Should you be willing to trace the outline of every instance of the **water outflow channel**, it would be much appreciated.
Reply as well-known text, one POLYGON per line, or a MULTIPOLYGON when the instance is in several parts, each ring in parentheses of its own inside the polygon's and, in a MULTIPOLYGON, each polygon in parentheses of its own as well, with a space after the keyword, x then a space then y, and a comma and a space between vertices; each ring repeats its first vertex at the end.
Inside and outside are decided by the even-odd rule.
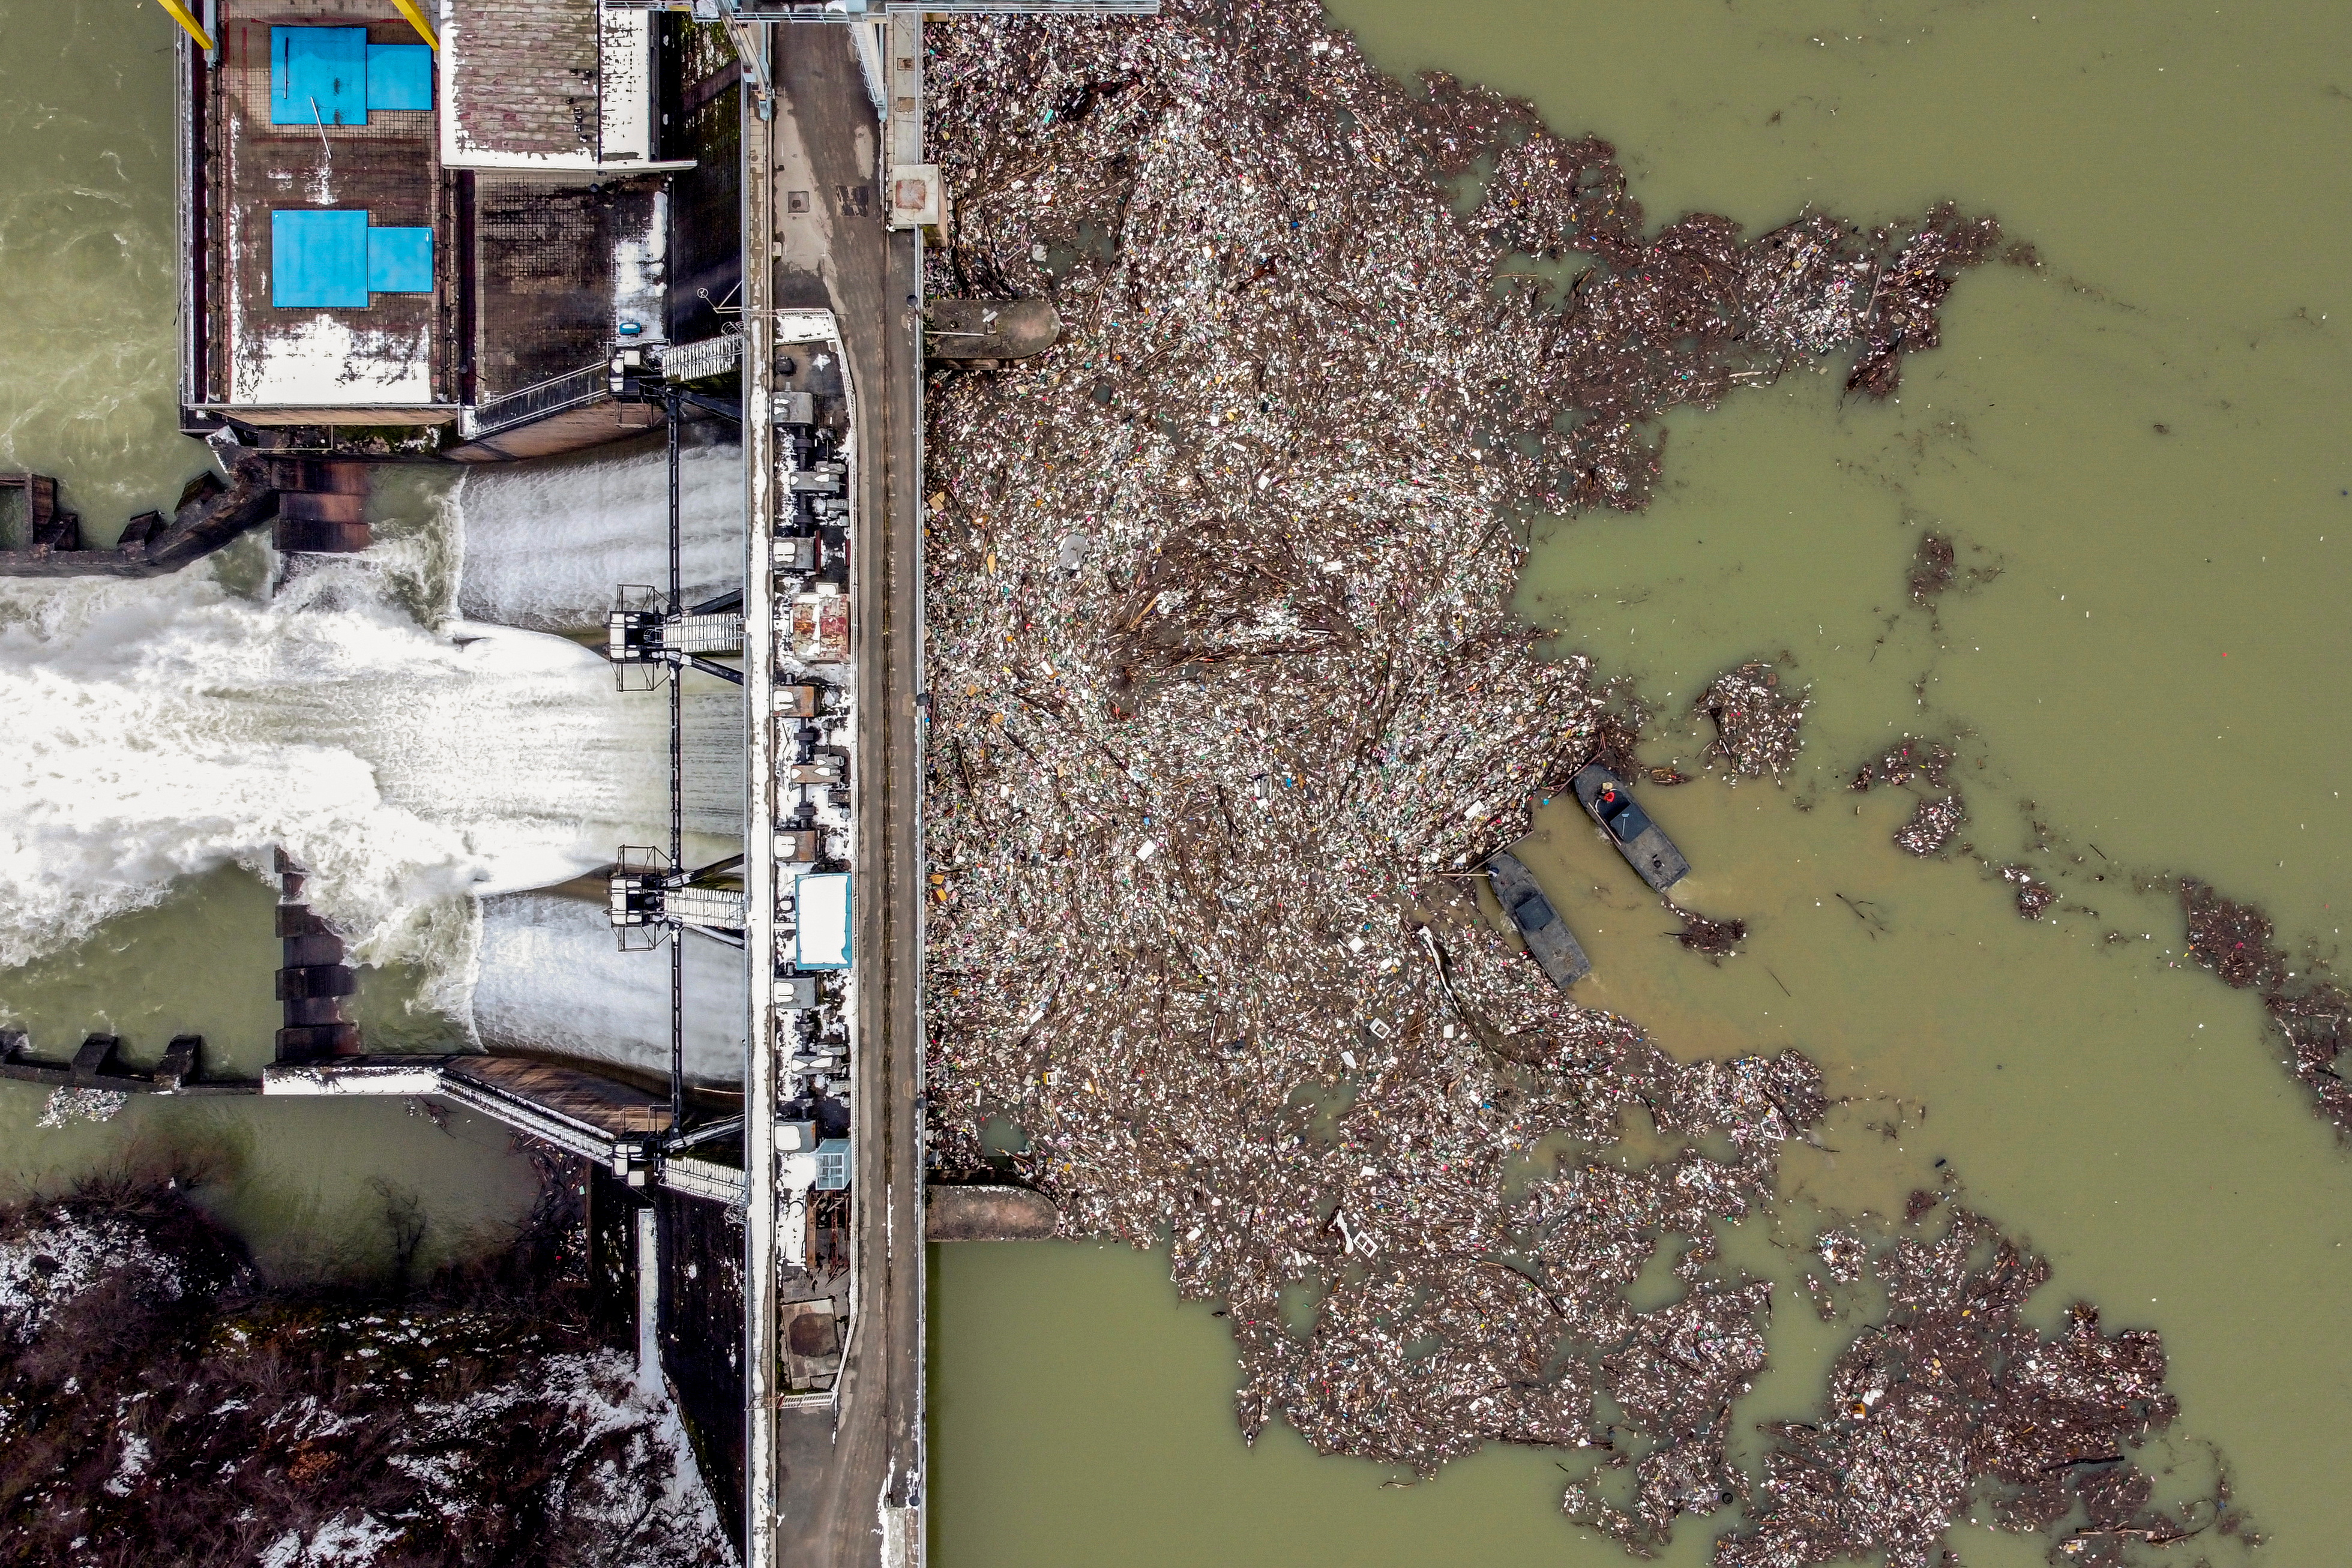
MULTIPOLYGON (((112 1028, 132 1061, 152 1060, 173 1032, 204 1031, 213 1069, 251 1074, 268 1059, 271 934, 267 889, 247 876, 280 847, 310 869, 312 905, 348 933, 365 968, 357 1009, 372 1050, 485 1047, 570 1056, 666 1076, 671 1054, 667 957, 617 950, 601 895, 559 886, 611 863, 622 844, 666 842, 669 810, 667 706, 660 693, 616 691, 612 667, 592 645, 618 584, 666 579, 666 465, 659 443, 527 468, 397 477, 381 488, 378 549, 304 572, 272 597, 258 540, 173 579, 0 583, 0 706, 12 716, 8 823, 0 858, 0 1005, 45 1057, 68 1051, 85 1030, 112 1028), (168 992, 150 967, 159 948, 215 950, 168 992)), ((383 1174, 446 1213, 448 1247, 524 1194, 520 1175, 500 1170, 499 1129, 458 1127, 478 1157, 450 1163, 402 1151, 404 1117, 391 1106, 295 1106, 275 1103, 205 1107, 131 1106, 126 1127, 7 1138, 18 1176, 61 1175, 138 1142, 224 1145, 264 1178, 229 1181, 222 1199, 270 1255, 331 1269, 370 1252, 368 1183, 383 1174), (358 1155, 286 1168, 279 1124, 334 1125, 358 1155)), ((711 861, 740 844, 742 701, 737 687, 689 674, 684 702, 684 823, 689 857, 711 861)), ((742 485, 736 447, 700 445, 690 432, 681 467, 685 580, 718 583, 740 559, 742 485)), ((700 943, 686 950, 688 1079, 729 1086, 741 1078, 744 984, 740 955, 700 943)), ((40 1113, 39 1090, 0 1085, 0 1124, 16 1130, 40 1113)))
MULTIPOLYGON (((0 957, 20 962, 121 910, 148 902, 169 879, 237 858, 250 863, 278 844, 315 873, 318 903, 368 950, 395 954, 401 925, 420 904, 454 893, 485 894, 563 881, 607 862, 614 838, 667 818, 666 732, 655 705, 616 701, 609 671, 593 651, 559 637, 464 621, 428 630, 407 618, 365 568, 311 576, 271 603, 248 601, 200 577, 159 584, 79 581, 9 592, 28 617, 5 633, 0 698, 17 717, 27 790, 17 797, 25 844, 0 884, 0 957)), ((732 791, 695 791, 697 825, 724 831, 732 791)), ((696 702, 698 729, 723 728, 731 716, 696 702)))

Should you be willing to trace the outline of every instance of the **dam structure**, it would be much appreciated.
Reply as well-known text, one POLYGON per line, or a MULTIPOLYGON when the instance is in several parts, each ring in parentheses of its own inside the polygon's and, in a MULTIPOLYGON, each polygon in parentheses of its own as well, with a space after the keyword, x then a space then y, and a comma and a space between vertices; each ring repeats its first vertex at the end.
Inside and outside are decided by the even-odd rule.
MULTIPOLYGON (((277 1058, 255 1079, 205 1081, 193 1036, 154 1073, 120 1068, 110 1036, 91 1036, 70 1064, 34 1060, 21 1038, 0 1042, 0 1075, 122 1093, 429 1096, 478 1110, 585 1164, 595 1204, 624 1206, 641 1322, 748 1564, 905 1564, 924 1559, 925 1240, 936 1200, 947 1239, 1051 1232, 1051 1206, 1009 1188, 928 1194, 924 1149, 922 388, 927 361, 1039 352, 1058 330, 1045 301, 925 301, 922 247, 950 218, 923 135, 923 12, 1153 12, 1157 0, 163 0, 178 38, 181 430, 206 443, 230 482, 194 486, 173 518, 152 514, 111 550, 86 549, 49 481, 20 478, 42 524, 0 573, 142 576, 171 570, 266 522, 284 559, 367 551, 370 465, 459 465, 467 481, 614 443, 665 441, 668 506, 646 505, 626 559, 667 558, 610 583, 599 643, 620 703, 668 705, 668 821, 586 875, 481 902, 485 949, 506 966, 476 988, 507 1018, 532 1005, 518 973, 599 919, 617 956, 595 974, 629 993, 629 1040, 594 1039, 598 1015, 576 1008, 560 1038, 516 1044, 486 1029, 486 1051, 372 1049, 349 1004, 367 975, 309 902, 315 878, 281 851, 277 1058), (683 470, 709 466, 687 433, 714 423, 740 441, 740 551, 719 582, 688 571, 683 470), (740 704, 740 841, 692 819, 697 718, 718 692, 740 704)), ((576 631, 565 609, 532 608, 535 630, 576 631)))

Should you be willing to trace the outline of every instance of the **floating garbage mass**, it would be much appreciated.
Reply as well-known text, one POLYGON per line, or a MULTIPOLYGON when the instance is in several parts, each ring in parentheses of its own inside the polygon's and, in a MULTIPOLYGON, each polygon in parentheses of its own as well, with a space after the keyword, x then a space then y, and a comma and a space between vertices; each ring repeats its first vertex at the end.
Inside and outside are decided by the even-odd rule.
MULTIPOLYGON (((1541 634, 1510 614, 1525 511, 1643 505, 1659 468, 1661 412, 1811 369, 1885 396, 1959 272, 1994 252, 1999 226, 1949 209, 1868 230, 1815 212, 1756 238, 1701 214, 1649 234, 1608 144, 1555 136, 1529 105, 1434 74, 1411 88, 1382 76, 1305 0, 1227 8, 1177 0, 1150 20, 934 22, 930 137, 951 190, 951 228, 928 258, 934 295, 1051 298, 1063 337, 1034 359, 933 371, 928 400, 928 1107, 938 1176, 969 1179, 994 1167, 982 1127, 1010 1121, 1027 1137, 1010 1172, 1054 1199, 1063 1233, 1168 1246, 1180 1291, 1226 1303, 1243 1363, 1236 1413, 1247 1434, 1286 1420, 1319 1449, 1431 1470, 1492 1440, 1603 1450, 1637 1471, 1630 1510, 1572 1490, 1570 1511, 1646 1552, 1684 1516, 1747 1500, 1720 1563, 1813 1563, 1874 1550, 1915 1566, 1976 1494, 2014 1497, 2021 1529, 2100 1485, 2093 1522, 2160 1532, 2116 1442, 2170 1418, 2154 1335, 2103 1337, 2091 1317, 2044 1341, 2013 1316, 2036 1273, 1979 1221, 1930 1205, 1854 1254, 1894 1291, 1895 1316, 1853 1342, 1818 1426, 1786 1427, 1758 1490, 1726 1458, 1731 1406, 1761 1368, 1771 1285, 1717 1265, 1717 1226, 1771 1203, 1780 1151, 1825 1115, 1821 1072, 1800 1052, 1677 1062, 1632 1020, 1570 1001, 1477 910, 1471 879, 1591 761, 1632 768, 1590 658, 1537 656, 1541 634), (1680 1251, 1678 1302, 1637 1312, 1625 1290, 1659 1250, 1680 1251), (1591 259, 1562 298, 1502 274, 1510 256, 1591 259), (1600 1156, 1640 1114, 1684 1147, 1647 1165, 1600 1156), (1596 1150, 1507 1189, 1507 1166, 1556 1134, 1596 1150), (1818 1506, 1838 1467, 1871 1476, 1878 1501, 1818 1506), (1933 1348, 1965 1381, 1930 1395, 1903 1345, 1933 1348), (1298 1291, 1319 1298, 1307 1327, 1284 1310, 1298 1291)), ((1701 699, 1735 776, 1785 772, 1807 701, 1766 664, 1728 672, 1701 699)))

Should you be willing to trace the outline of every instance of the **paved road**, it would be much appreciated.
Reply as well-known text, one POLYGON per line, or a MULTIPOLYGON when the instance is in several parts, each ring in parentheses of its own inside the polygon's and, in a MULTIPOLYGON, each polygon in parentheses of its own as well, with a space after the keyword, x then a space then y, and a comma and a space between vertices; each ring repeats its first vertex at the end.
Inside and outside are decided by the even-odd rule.
MULTIPOLYGON (((847 26, 775 27, 777 110, 769 123, 745 115, 746 182, 767 181, 768 201, 747 201, 747 213, 772 228, 766 246, 775 306, 831 308, 839 319, 858 402, 859 516, 853 568, 861 722, 855 777, 861 810, 856 869, 859 1061, 856 1093, 858 1218, 853 1329, 835 1410, 781 1411, 776 1427, 778 1484, 773 1563, 797 1568, 889 1568, 922 1561, 924 1309, 921 1116, 919 774, 915 696, 920 686, 920 359, 917 236, 887 230, 877 162, 881 131, 847 26)), ((764 236, 747 233, 747 259, 757 262, 764 236)))

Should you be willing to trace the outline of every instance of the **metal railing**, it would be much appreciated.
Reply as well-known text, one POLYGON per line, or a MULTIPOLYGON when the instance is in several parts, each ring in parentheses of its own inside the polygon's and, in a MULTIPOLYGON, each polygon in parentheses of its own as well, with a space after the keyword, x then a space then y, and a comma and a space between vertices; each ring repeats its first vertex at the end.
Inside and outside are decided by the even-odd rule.
POLYGON ((606 365, 604 361, 564 373, 520 390, 483 401, 471 413, 468 437, 487 436, 565 410, 593 402, 605 393, 606 365))
POLYGON ((665 380, 675 382, 710 379, 739 368, 740 361, 741 337, 730 331, 710 339, 687 343, 667 345, 661 350, 657 364, 665 380))

